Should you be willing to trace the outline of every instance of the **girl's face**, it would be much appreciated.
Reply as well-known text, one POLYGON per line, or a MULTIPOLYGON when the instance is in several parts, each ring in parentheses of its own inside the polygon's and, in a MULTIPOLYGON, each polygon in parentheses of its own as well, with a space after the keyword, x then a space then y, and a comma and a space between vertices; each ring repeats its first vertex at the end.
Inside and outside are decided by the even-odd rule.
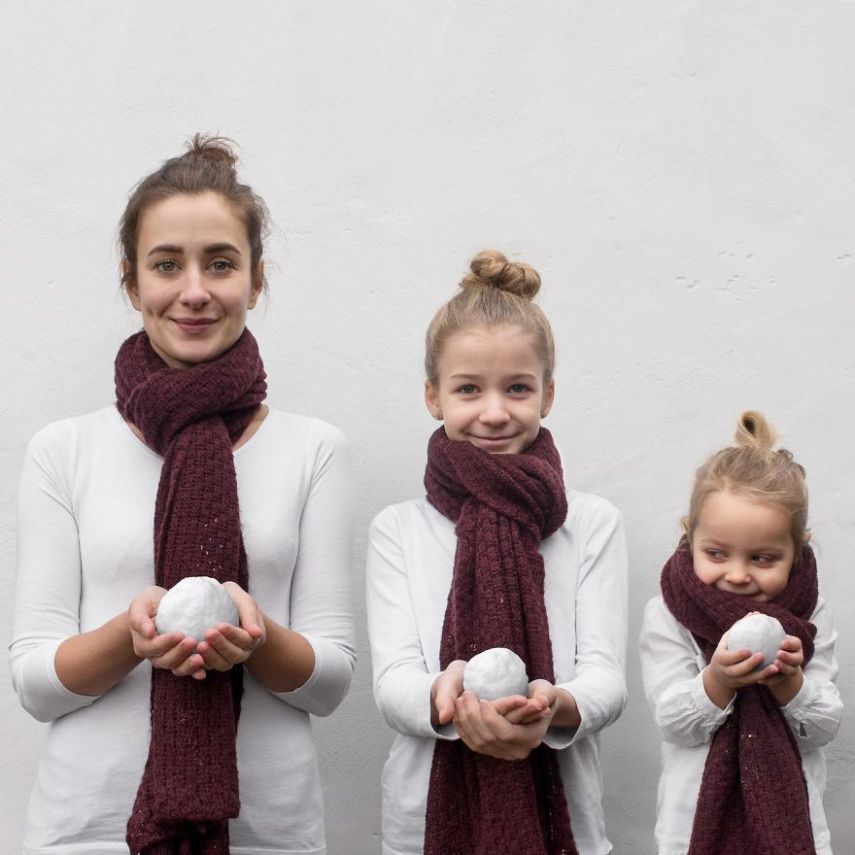
POLYGON ((247 311, 255 305, 261 286, 261 269, 252 272, 250 250, 245 226, 225 199, 213 192, 197 195, 177 194, 149 206, 141 217, 137 250, 137 268, 127 285, 129 297, 134 307, 141 312, 144 326, 153 348, 170 367, 182 368, 217 358, 235 343, 245 328, 247 311))
POLYGON ((438 361, 438 385, 426 383, 425 398, 430 413, 443 419, 447 436, 452 440, 469 442, 491 453, 518 453, 524 451, 538 435, 541 420, 550 410, 554 395, 554 384, 543 385, 544 366, 537 352, 531 335, 515 325, 478 325, 460 330, 446 340, 438 361))
POLYGON ((711 493, 705 500, 692 536, 692 551, 695 574, 706 584, 762 602, 770 601, 786 586, 795 557, 795 548, 791 534, 788 515, 780 506, 760 504, 728 491, 711 493))

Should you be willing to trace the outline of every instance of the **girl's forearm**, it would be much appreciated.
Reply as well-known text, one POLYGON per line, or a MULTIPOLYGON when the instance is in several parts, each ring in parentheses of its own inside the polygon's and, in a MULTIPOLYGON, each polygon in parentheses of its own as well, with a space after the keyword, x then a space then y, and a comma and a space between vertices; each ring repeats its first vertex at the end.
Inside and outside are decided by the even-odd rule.
POLYGON ((550 724, 555 727, 578 727, 581 723, 581 716, 574 697, 570 693, 563 689, 558 688, 556 692, 557 698, 556 710, 550 724))
POLYGON ((69 691, 82 695, 97 696, 107 691, 137 666, 141 660, 134 652, 127 613, 123 612, 96 629, 69 638, 62 642, 56 652, 55 665, 58 678, 69 691))
POLYGON ((278 693, 292 691, 303 685, 313 673, 315 666, 315 655, 313 649, 305 637, 297 632, 281 626, 265 615, 264 622, 266 637, 265 642, 254 651, 246 663, 248 670, 270 691, 278 693))

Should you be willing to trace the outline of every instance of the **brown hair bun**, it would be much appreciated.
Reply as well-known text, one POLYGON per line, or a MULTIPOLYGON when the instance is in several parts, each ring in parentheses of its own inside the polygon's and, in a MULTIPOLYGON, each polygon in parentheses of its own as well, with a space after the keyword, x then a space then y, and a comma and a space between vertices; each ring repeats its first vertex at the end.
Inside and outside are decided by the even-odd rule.
POLYGON ((471 272, 466 274, 460 282, 460 287, 465 289, 473 287, 491 287, 531 301, 539 291, 542 280, 536 270, 529 265, 521 262, 508 261, 505 255, 496 250, 486 250, 477 254, 470 263, 471 272))

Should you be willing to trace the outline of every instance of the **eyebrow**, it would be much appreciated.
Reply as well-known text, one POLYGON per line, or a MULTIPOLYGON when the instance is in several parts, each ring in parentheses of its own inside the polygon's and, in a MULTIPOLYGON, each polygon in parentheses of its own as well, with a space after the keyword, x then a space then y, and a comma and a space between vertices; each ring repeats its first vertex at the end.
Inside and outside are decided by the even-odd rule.
MULTIPOLYGON (((518 373, 503 379, 507 381, 512 381, 526 379, 537 379, 537 375, 533 373, 518 373)), ((481 375, 477 373, 465 373, 461 372, 450 375, 450 379, 472 379, 479 378, 481 375)))
MULTIPOLYGON (((733 548, 729 542, 715 538, 709 537, 700 538, 700 545, 707 546, 719 547, 727 549, 733 548)), ((752 552, 781 552, 783 547, 780 545, 773 545, 771 542, 767 545, 758 547, 752 552)))
MULTIPOLYGON (((205 254, 210 254, 219 252, 230 251, 240 256, 240 250, 235 246, 227 242, 221 242, 208 245, 204 249, 205 254)), ((147 255, 148 256, 164 252, 175 254, 183 254, 184 250, 182 246, 171 244, 158 244, 149 251, 147 255)))

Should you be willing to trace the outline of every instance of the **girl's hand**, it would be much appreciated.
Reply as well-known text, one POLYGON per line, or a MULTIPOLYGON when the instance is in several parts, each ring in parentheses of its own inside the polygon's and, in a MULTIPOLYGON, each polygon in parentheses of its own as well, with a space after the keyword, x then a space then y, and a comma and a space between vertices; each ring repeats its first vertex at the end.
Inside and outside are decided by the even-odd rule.
POLYGON ((431 688, 431 722, 435 725, 444 725, 449 723, 454 716, 456 699, 463 693, 463 674, 466 664, 465 660, 454 660, 437 676, 431 688))
POLYGON ((498 759, 509 760, 523 760, 541 743, 555 712, 555 707, 543 707, 544 701, 543 697, 525 699, 521 696, 512 696, 494 701, 479 701, 473 693, 467 690, 455 700, 454 726, 464 743, 472 750, 498 759), (523 723, 514 723, 516 718, 521 718, 523 723))
POLYGON ((253 597, 234 582, 224 582, 223 586, 238 609, 239 627, 223 623, 206 631, 204 640, 198 644, 197 653, 202 657, 204 670, 228 671, 235 665, 245 662, 259 646, 265 643, 266 634, 262 612, 253 597))
POLYGON ((197 679, 204 679, 205 674, 203 658, 195 652, 197 647, 195 640, 177 632, 158 635, 154 621, 160 601, 167 591, 163 587, 151 586, 133 599, 128 610, 128 617, 134 653, 141 659, 148 659, 153 667, 169 670, 177 676, 192 676, 197 679))

